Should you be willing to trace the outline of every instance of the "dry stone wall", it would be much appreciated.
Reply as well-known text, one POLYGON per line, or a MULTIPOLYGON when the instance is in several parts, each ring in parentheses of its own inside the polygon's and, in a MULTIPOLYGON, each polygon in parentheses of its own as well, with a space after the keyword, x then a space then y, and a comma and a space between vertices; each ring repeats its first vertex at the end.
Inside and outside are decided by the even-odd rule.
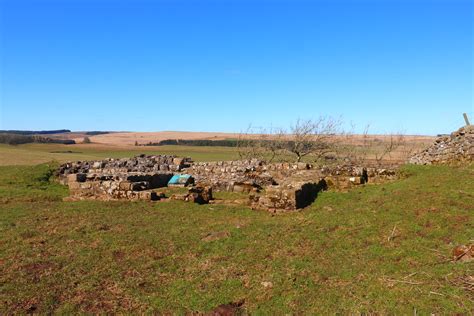
POLYGON ((196 183, 202 183, 212 186, 215 190, 220 191, 249 192, 254 189, 258 190, 264 187, 277 184, 275 180, 277 174, 287 171, 295 172, 295 170, 308 169, 309 165, 305 163, 299 164, 279 163, 281 164, 267 164, 262 161, 254 159, 254 160, 223 161, 194 163, 191 167, 182 171, 189 174, 195 178, 196 183))
POLYGON ((77 173, 79 174, 69 174, 66 178, 66 183, 69 187, 70 195, 67 200, 81 200, 85 199, 108 200, 118 200, 122 199, 129 200, 157 200, 161 197, 150 189, 165 187, 173 175, 172 173, 164 173, 146 174, 134 173, 109 175, 93 173, 95 174, 77 173))
POLYGON ((470 125, 461 128, 447 136, 438 137, 435 141, 435 143, 426 149, 410 158, 409 162, 413 164, 429 165, 432 164, 444 164, 469 163, 474 161, 474 125, 470 125))
POLYGON ((59 181, 69 186, 70 192, 69 200, 95 199, 102 200, 118 200, 122 199, 131 200, 157 200, 162 197, 151 190, 157 188, 166 187, 169 181, 174 174, 187 167, 193 162, 188 158, 180 158, 173 156, 152 156, 140 155, 132 158, 112 159, 107 159, 96 161, 84 161, 72 162, 61 165, 58 171, 59 181))
POLYGON ((175 175, 189 174, 194 179, 188 182, 196 185, 186 194, 172 196, 172 199, 205 203, 212 199, 212 190, 219 191, 245 192, 250 193, 249 205, 257 209, 280 210, 294 210, 302 208, 312 203, 318 192, 327 188, 344 190, 379 179, 385 180, 395 178, 396 174, 394 170, 342 166, 317 169, 306 163, 273 163, 269 164, 259 160, 247 160, 193 163, 191 159, 172 156, 151 156, 142 155, 127 159, 107 159, 96 161, 73 162, 62 165, 58 171, 60 181, 70 187, 70 200, 94 199, 105 200, 139 200, 158 200, 164 197, 152 190, 167 186, 170 179, 175 175))
POLYGON ((96 173, 113 175, 119 173, 147 173, 170 172, 176 172, 190 166, 192 162, 190 158, 182 158, 174 156, 162 155, 148 156, 143 154, 138 156, 130 158, 113 159, 113 158, 95 161, 85 161, 69 162, 60 166, 58 173, 60 178, 64 175, 80 173, 96 173))

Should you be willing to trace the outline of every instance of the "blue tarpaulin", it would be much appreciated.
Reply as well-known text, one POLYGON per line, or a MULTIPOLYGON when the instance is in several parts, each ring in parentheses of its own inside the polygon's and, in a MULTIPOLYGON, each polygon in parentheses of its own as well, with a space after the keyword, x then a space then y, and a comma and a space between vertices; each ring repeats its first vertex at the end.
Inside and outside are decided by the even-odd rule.
POLYGON ((191 183, 192 183, 193 179, 191 175, 185 174, 176 174, 169 180, 168 185, 171 186, 185 186, 191 183))

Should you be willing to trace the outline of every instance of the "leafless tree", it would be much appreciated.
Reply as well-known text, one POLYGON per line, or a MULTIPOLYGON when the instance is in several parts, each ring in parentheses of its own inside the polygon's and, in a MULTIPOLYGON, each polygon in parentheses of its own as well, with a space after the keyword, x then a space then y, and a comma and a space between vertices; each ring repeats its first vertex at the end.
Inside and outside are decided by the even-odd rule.
POLYGON ((388 158, 392 158, 392 154, 399 148, 403 146, 406 142, 404 135, 401 133, 395 133, 397 134, 392 134, 388 135, 388 140, 382 142, 381 148, 375 152, 375 161, 377 165, 377 166, 381 166, 383 161, 387 159, 388 158))
POLYGON ((347 131, 341 133, 341 140, 337 148, 337 163, 340 163, 353 166, 367 164, 368 156, 371 151, 371 140, 368 133, 369 131, 370 125, 366 125, 361 135, 355 133, 356 127, 354 124, 351 124, 351 129, 347 131))
POLYGON ((340 131, 341 122, 331 118, 321 117, 316 120, 297 120, 295 124, 291 126, 288 131, 282 128, 272 128, 268 130, 261 128, 257 130, 249 127, 246 132, 240 134, 238 141, 239 155, 241 159, 245 159, 254 158, 271 161, 279 160, 284 161, 292 158, 299 162, 304 158, 311 156, 312 161, 317 161, 329 153, 333 153, 336 151, 334 145, 337 140, 337 135, 340 131))
POLYGON ((338 134, 340 133, 341 121, 331 118, 321 117, 316 120, 304 120, 298 119, 297 121, 290 129, 288 145, 288 151, 296 156, 296 161, 299 162, 305 157, 310 155, 313 161, 318 161, 327 154, 335 152, 335 144, 338 134))
POLYGON ((256 134, 256 129, 250 125, 245 131, 240 133, 237 140, 237 148, 240 159, 263 159, 266 151, 262 147, 262 134, 256 134))

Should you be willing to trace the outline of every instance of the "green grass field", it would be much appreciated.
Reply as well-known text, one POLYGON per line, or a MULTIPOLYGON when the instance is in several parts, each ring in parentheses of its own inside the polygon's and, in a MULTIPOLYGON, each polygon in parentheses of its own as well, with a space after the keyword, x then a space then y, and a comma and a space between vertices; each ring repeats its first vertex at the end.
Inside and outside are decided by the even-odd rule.
POLYGON ((94 144, 83 145, 39 144, 29 144, 13 146, 11 145, 0 144, 0 166, 5 165, 30 165, 48 162, 52 160, 56 160, 60 162, 84 160, 95 160, 107 158, 117 158, 130 157, 144 153, 147 154, 166 154, 180 156, 189 156, 196 161, 213 161, 238 159, 238 155, 236 148, 226 147, 171 146, 130 146, 126 147, 110 146, 94 144))
POLYGON ((49 181, 51 167, 45 165, 0 167, 0 314, 45 313, 75 313, 154 312, 178 314, 195 311, 206 312, 220 304, 244 300, 244 309, 251 314, 323 314, 332 313, 420 314, 471 314, 474 309, 474 293, 463 286, 463 279, 473 275, 474 263, 451 263, 451 250, 455 245, 471 243, 474 237, 474 167, 408 167, 404 169, 407 178, 388 184, 359 188, 347 193, 323 192, 312 206, 300 212, 274 216, 268 213, 245 208, 220 205, 198 205, 181 202, 100 202, 96 201, 62 202, 68 188, 49 181))

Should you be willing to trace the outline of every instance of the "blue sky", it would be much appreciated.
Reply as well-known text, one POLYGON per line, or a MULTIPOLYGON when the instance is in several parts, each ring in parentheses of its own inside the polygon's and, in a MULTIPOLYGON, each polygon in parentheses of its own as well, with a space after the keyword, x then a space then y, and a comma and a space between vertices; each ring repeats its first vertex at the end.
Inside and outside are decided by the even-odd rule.
POLYGON ((243 0, 239 1, 63 0, 0 0, 0 28, 1 44, 0 129, 46 129, 155 131, 166 130, 215 131, 239 132, 249 126, 286 127, 299 118, 316 118, 322 115, 339 117, 358 126, 360 131, 368 123, 375 134, 402 131, 412 134, 433 134, 450 132, 463 124, 462 113, 467 111, 474 121, 473 80, 473 29, 474 1, 446 0, 299 1, 243 0))

